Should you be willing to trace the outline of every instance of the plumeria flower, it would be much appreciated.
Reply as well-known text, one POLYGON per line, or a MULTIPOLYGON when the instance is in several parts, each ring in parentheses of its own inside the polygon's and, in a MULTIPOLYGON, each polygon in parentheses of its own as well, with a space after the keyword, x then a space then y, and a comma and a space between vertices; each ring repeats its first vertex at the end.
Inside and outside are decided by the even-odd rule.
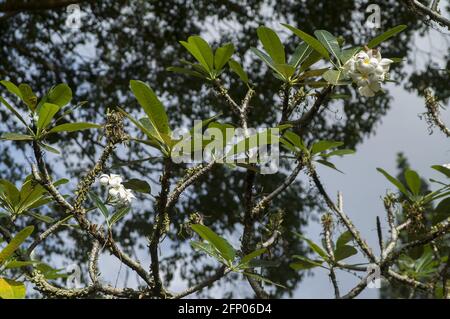
POLYGON ((367 97, 373 97, 377 92, 381 91, 381 83, 386 79, 390 66, 393 61, 389 59, 382 58, 380 51, 375 49, 371 49, 373 50, 361 51, 346 62, 343 67, 343 70, 346 75, 351 78, 354 83, 358 86, 358 90, 361 95, 367 97))
POLYGON ((110 175, 109 185, 112 187, 117 187, 121 185, 123 180, 122 179, 119 175, 113 174, 110 175))
POLYGON ((102 174, 99 179, 100 184, 103 186, 107 186, 109 184, 110 178, 107 174, 102 174))
POLYGON ((126 205, 131 203, 133 199, 136 198, 131 190, 126 188, 122 184, 123 180, 120 175, 114 174, 109 175, 105 174, 102 174, 99 179, 100 184, 103 186, 109 186, 108 193, 112 202, 118 204, 122 204, 126 205))

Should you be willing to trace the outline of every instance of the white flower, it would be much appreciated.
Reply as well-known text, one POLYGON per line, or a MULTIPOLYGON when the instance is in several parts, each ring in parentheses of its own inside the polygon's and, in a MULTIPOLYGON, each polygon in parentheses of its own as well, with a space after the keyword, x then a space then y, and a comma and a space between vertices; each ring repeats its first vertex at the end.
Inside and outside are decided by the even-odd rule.
POLYGON ((442 166, 448 169, 450 169, 450 163, 446 164, 443 164, 442 166))
POLYGON ((107 186, 109 184, 110 178, 107 174, 102 174, 99 179, 100 184, 103 186, 107 186))
POLYGON ((120 189, 118 188, 110 188, 109 190, 109 194, 115 201, 118 198, 120 189))
POLYGON ((125 205, 130 204, 132 200, 136 198, 132 191, 126 188, 122 184, 123 180, 121 176, 116 174, 106 175, 108 174, 102 174, 99 179, 101 185, 105 186, 109 186, 108 192, 110 197, 111 202, 120 205, 125 205))
POLYGON ((123 180, 122 179, 119 175, 113 174, 110 175, 109 185, 112 187, 116 187, 121 186, 123 180))
POLYGON ((394 61, 382 58, 380 51, 375 49, 366 51, 361 51, 351 58, 344 64, 343 69, 344 74, 352 79, 353 82, 358 86, 358 90, 361 95, 367 97, 371 97, 375 96, 375 93, 381 91, 381 83, 387 78, 390 65, 394 61))

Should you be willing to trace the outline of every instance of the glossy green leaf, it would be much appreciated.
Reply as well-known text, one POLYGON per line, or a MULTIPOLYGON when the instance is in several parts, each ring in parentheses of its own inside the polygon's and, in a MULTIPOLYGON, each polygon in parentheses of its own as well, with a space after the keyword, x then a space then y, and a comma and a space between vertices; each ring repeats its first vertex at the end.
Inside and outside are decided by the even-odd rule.
POLYGON ((59 111, 60 107, 59 105, 50 103, 44 103, 40 109, 39 112, 37 125, 38 131, 40 131, 46 128, 54 117, 57 112, 59 111))
POLYGON ((214 57, 214 65, 216 70, 221 70, 228 62, 233 54, 235 50, 234 46, 232 43, 228 43, 223 46, 219 47, 216 51, 214 57))
POLYGON ((413 193, 411 194, 417 195, 420 193, 421 185, 421 180, 419 176, 415 171, 408 169, 407 169, 404 174, 407 185, 411 191, 413 193))
POLYGON ((1 265, 10 257, 14 254, 14 253, 20 246, 31 234, 34 230, 34 226, 28 226, 23 229, 16 234, 11 240, 8 244, 0 253, 0 265, 1 265))
POLYGON ((172 66, 167 68, 167 71, 184 74, 201 78, 205 78, 205 77, 202 73, 192 70, 185 68, 172 66))
POLYGON ((340 59, 342 63, 343 64, 344 64, 349 60, 356 54, 361 50, 361 47, 355 47, 351 48, 345 49, 341 51, 340 59))
POLYGON ((276 64, 284 64, 286 63, 284 47, 279 38, 277 34, 271 29, 264 26, 262 26, 257 29, 257 33, 258 37, 262 44, 265 50, 272 59, 276 64))
POLYGON ((22 101, 27 105, 32 112, 35 110, 37 102, 37 98, 35 94, 33 92, 31 88, 28 84, 20 84, 19 87, 22 97, 22 101))
POLYGON ((33 140, 33 137, 30 135, 21 134, 17 133, 5 133, 1 135, 1 139, 7 140, 22 141, 29 141, 33 140))
POLYGON ((328 51, 329 52, 340 62, 341 50, 341 49, 338 42, 336 37, 329 32, 325 30, 318 30, 313 33, 316 37, 328 51))
POLYGON ((109 221, 110 227, 111 227, 116 223, 126 216, 131 210, 131 208, 129 207, 123 207, 119 209, 111 216, 111 217, 109 221))
POLYGON ((294 27, 287 24, 282 24, 283 26, 287 28, 304 41, 315 50, 323 57, 329 60, 330 58, 329 54, 327 50, 322 44, 320 44, 322 43, 312 36, 294 27))
POLYGON ((12 204, 14 206, 18 205, 18 204, 20 200, 20 192, 15 185, 7 180, 2 179, 1 181, 0 179, 0 186, 5 194, 7 198, 12 204))
POLYGON ((449 178, 450 178, 450 169, 444 166, 440 165, 433 165, 432 168, 445 175, 449 178))
POLYGON ((208 255, 214 258, 219 261, 225 261, 223 258, 215 248, 209 242, 191 241, 190 243, 193 248, 197 250, 205 252, 208 255))
POLYGON ((312 145, 311 152, 313 155, 327 150, 329 149, 336 148, 343 145, 344 144, 343 142, 327 140, 322 140, 317 142, 312 145))
POLYGON ((135 80, 130 80, 130 87, 135 96, 139 103, 142 107, 147 115, 152 125, 156 132, 159 136, 160 141, 167 142, 167 138, 165 138, 162 134, 170 135, 170 131, 167 114, 166 113, 164 107, 152 89, 145 83, 141 81, 135 80))
POLYGON ((326 154, 320 154, 325 157, 337 156, 341 156, 353 154, 355 153, 355 151, 350 149, 340 149, 338 150, 337 150, 330 152, 326 154))
POLYGON ((377 170, 385 176, 392 184, 396 186, 398 190, 406 196, 409 197, 408 191, 407 190, 405 186, 398 180, 394 177, 389 174, 384 170, 380 168, 377 168, 377 170))
POLYGON ((59 125, 56 126, 49 130, 50 133, 63 132, 71 132, 83 130, 88 129, 94 128, 98 129, 103 127, 102 126, 94 123, 83 122, 80 122, 76 123, 67 123, 59 125))
POLYGON ((399 25, 393 28, 392 28, 380 35, 371 40, 368 44, 368 48, 373 48, 377 46, 381 43, 394 36, 406 29, 408 27, 405 25, 399 25))
POLYGON ((107 222, 109 221, 109 213, 108 209, 99 196, 93 192, 89 192, 89 196, 94 204, 100 211, 104 217, 107 222))
POLYGON ((59 155, 62 153, 59 150, 47 144, 41 142, 37 143, 44 149, 55 154, 59 155))
POLYGON ((11 112, 18 118, 20 122, 24 124, 29 130, 31 130, 28 126, 27 122, 25 120, 19 112, 7 102, 4 98, 0 96, 0 102, 11 112))
POLYGON ((345 245, 353 239, 353 236, 350 231, 346 231, 340 235, 336 242, 336 247, 340 247, 345 245))
POLYGON ((267 250, 266 248, 262 248, 254 251, 246 255, 241 259, 240 264, 247 264, 254 259, 265 253, 267 250))
POLYGON ((68 85, 66 84, 58 84, 49 91, 46 97, 45 102, 57 105, 60 109, 66 105, 71 101, 72 97, 72 91, 68 85))
POLYGON ((337 246, 336 250, 334 252, 334 256, 336 261, 340 261, 347 258, 357 254, 358 252, 353 246, 347 245, 339 245, 341 246, 337 246))
POLYGON ((249 80, 247 73, 243 70, 242 66, 236 61, 232 59, 228 61, 228 63, 231 70, 238 75, 241 80, 245 83, 248 84, 249 80))
POLYGON ((340 70, 328 70, 323 74, 323 78, 330 84, 335 85, 344 85, 348 84, 347 82, 343 81, 345 77, 343 72, 340 70))
POLYGON ((323 261, 312 260, 302 256, 292 256, 297 260, 294 262, 289 264, 290 268, 297 271, 310 269, 321 266, 323 262, 323 261))
POLYGON ((190 227, 202 238, 213 245, 219 252, 224 259, 230 262, 232 262, 235 258, 236 253, 233 247, 226 240, 219 236, 208 227, 200 224, 194 224, 190 227))
POLYGON ((17 281, 1 277, 0 278, 0 298, 3 299, 21 299, 25 298, 26 292, 26 288, 24 283, 22 282, 17 281))
POLYGON ((341 173, 343 173, 342 171, 337 168, 334 164, 326 160, 320 159, 321 160, 316 160, 316 162, 333 169, 341 173))
POLYGON ((134 178, 135 179, 130 179, 122 183, 125 188, 130 189, 137 192, 144 193, 151 193, 151 188, 148 182, 146 182, 146 181, 134 178))
POLYGON ((199 36, 190 36, 187 42, 181 40, 180 42, 194 57, 202 66, 210 72, 213 70, 214 56, 211 48, 207 42, 199 36))
POLYGON ((19 88, 15 84, 11 82, 6 80, 2 80, 1 82, 0 80, 0 84, 2 84, 8 91, 21 99, 22 99, 22 93, 19 88))
POLYGON ((313 51, 313 48, 309 46, 306 42, 303 42, 297 46, 294 52, 289 61, 289 64, 296 68, 304 62, 310 55, 313 51))

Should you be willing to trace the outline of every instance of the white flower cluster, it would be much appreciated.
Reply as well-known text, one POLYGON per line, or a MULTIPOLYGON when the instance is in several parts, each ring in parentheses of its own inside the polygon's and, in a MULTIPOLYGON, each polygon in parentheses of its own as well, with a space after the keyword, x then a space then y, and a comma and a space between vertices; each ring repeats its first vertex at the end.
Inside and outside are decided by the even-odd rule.
POLYGON ((359 92, 362 96, 369 97, 375 96, 375 93, 381 90, 381 84, 387 77, 390 66, 393 61, 389 59, 382 58, 379 50, 373 49, 366 51, 361 51, 346 62, 343 67, 344 73, 348 76, 357 84, 359 92))
POLYGON ((130 204, 132 200, 136 198, 130 189, 125 188, 122 184, 122 179, 119 175, 113 174, 110 175, 104 174, 100 176, 99 181, 102 186, 109 186, 108 192, 113 202, 119 204, 126 205, 130 204))

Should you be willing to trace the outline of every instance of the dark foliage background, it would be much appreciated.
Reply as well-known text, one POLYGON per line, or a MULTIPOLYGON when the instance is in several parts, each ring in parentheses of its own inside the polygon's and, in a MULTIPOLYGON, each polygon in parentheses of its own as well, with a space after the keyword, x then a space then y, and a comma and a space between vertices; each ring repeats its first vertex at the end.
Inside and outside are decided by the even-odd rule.
MULTIPOLYGON (((101 123, 108 107, 119 105, 136 114, 140 111, 128 88, 129 79, 138 79, 148 82, 163 99, 173 127, 222 112, 222 121, 232 121, 233 117, 228 108, 199 80, 169 73, 165 69, 181 58, 189 58, 179 42, 194 34, 201 34, 215 45, 229 41, 234 43, 257 89, 250 125, 257 126, 274 124, 279 107, 278 82, 252 54, 246 53, 249 48, 257 45, 256 27, 264 24, 280 30, 278 22, 287 22, 309 33, 321 28, 344 37, 348 44, 362 44, 381 31, 400 24, 407 24, 409 28, 393 41, 382 47, 383 56, 404 58, 407 63, 399 64, 392 70, 392 78, 402 80, 406 89, 418 92, 431 85, 442 99, 449 99, 448 74, 436 69, 431 56, 428 69, 420 73, 406 72, 405 66, 412 61, 415 49, 414 36, 428 28, 397 1, 369 1, 382 7, 382 30, 367 29, 364 25, 368 1, 341 0, 271 1, 174 1, 106 1, 85 1, 80 5, 83 13, 81 30, 71 30, 64 25, 67 15, 65 9, 26 11, 0 16, 0 77, 18 83, 27 82, 42 96, 53 84, 67 82, 74 92, 73 103, 88 101, 73 116, 83 120, 101 123)), ((196 211, 204 216, 206 225, 210 225, 220 233, 239 237, 242 206, 243 172, 218 167, 183 196, 173 215, 168 244, 163 246, 163 270, 167 280, 173 280, 174 269, 181 267, 181 278, 194 282, 208 275, 213 267, 200 255, 192 256, 192 251, 186 244, 189 240, 177 233, 190 214, 196 211)), ((269 269, 268 277, 288 287, 277 291, 278 296, 291 294, 301 281, 302 276, 287 267, 291 254, 303 254, 307 249, 292 235, 292 231, 301 231, 321 207, 308 185, 298 182, 276 201, 267 219, 279 210, 286 211, 283 236, 270 254, 282 261, 281 267, 269 269)), ((354 90, 344 89, 352 98, 343 102, 335 102, 313 125, 309 137, 343 140, 348 148, 357 147, 364 137, 374 133, 377 125, 389 108, 391 99, 389 92, 368 101, 356 95, 354 90)), ((76 180, 87 165, 91 165, 102 142, 93 130, 58 137, 51 142, 62 150, 63 156, 51 157, 54 174, 76 180)), ((151 152, 137 144, 130 144, 113 158, 111 172, 152 181, 153 194, 157 194, 160 162, 151 152)), ((143 203, 133 208, 132 216, 114 231, 114 237, 131 254, 146 249, 146 237, 150 234, 154 214, 152 197, 145 197, 143 203)), ((84 263, 90 240, 75 229, 66 229, 47 242, 38 254, 50 263, 58 258, 84 263)), ((0 146, 0 177, 12 180, 19 184, 29 172, 30 148, 4 141, 0 146)), ((17 132, 17 123, 0 107, 0 131, 17 132)), ((284 173, 258 179, 256 185, 263 193, 284 178, 284 173)), ((242 97, 245 89, 232 77, 225 76, 225 81, 237 98, 242 97)), ((289 52, 293 51, 296 39, 283 30, 289 52)), ((223 296, 233 296, 233 286, 223 282, 223 296)), ((61 216, 63 212, 53 209, 45 213, 53 217, 61 216)), ((184 171, 179 166, 178 175, 184 171)), ((33 221, 40 228, 44 225, 33 221)))

